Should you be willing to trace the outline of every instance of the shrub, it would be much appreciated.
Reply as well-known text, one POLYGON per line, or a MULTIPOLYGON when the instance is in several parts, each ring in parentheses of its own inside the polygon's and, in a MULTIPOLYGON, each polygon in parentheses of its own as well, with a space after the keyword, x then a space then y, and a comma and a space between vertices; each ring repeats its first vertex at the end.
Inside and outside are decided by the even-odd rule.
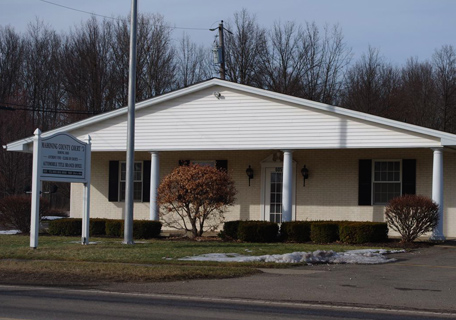
POLYGON ((158 202, 165 209, 160 212, 165 225, 190 232, 193 237, 201 236, 204 231, 216 230, 225 218, 223 214, 227 207, 234 204, 236 191, 234 186, 234 182, 227 172, 213 167, 194 165, 185 165, 178 167, 163 179, 158 189, 158 202))
POLYGON ((108 236, 115 237, 119 237, 123 236, 124 228, 124 221, 122 220, 117 220, 111 219, 113 220, 106 220, 105 223, 105 234, 108 236))
POLYGON ((224 225, 223 230, 219 233, 219 237, 225 240, 237 240, 238 238, 238 234, 239 224, 243 221, 237 220, 233 221, 229 221, 224 223, 224 225))
POLYGON ((347 222, 339 225, 339 237, 342 242, 352 244, 383 242, 387 241, 388 237, 388 228, 386 223, 366 222, 347 222))
POLYGON ((425 196, 415 195, 405 195, 403 196, 392 199, 386 207, 385 211, 386 221, 391 229, 395 230, 401 235, 403 243, 408 243, 413 241, 421 235, 432 230, 437 226, 439 219, 439 206, 433 201, 425 196))
POLYGON ((283 241, 300 242, 306 242, 310 241, 311 222, 307 221, 294 221, 290 222, 283 222, 281 226, 281 236, 283 241))
MULTIPOLYGON (((28 195, 15 195, 11 196, 8 196, 0 200, 0 224, 4 225, 5 227, 19 230, 24 233, 29 233, 31 224, 31 197, 28 195)), ((40 202, 39 215, 40 220, 43 215, 46 215, 49 210, 49 203, 45 198, 40 198, 40 202)))
POLYGON ((134 238, 143 239, 155 238, 159 237, 161 230, 162 225, 160 222, 156 221, 143 220, 133 221, 133 234, 134 238))
POLYGON ((339 240, 339 223, 330 221, 332 222, 313 222, 311 225, 311 230, 310 237, 312 242, 319 243, 330 243, 339 240))
POLYGON ((80 236, 82 233, 82 219, 74 218, 63 218, 65 219, 54 220, 50 221, 48 230, 49 234, 59 236, 80 236))
POLYGON ((238 229, 238 239, 247 242, 273 242, 277 241, 278 232, 279 228, 277 224, 272 222, 262 221, 240 221, 238 229))
POLYGON ((100 219, 94 218, 96 219, 90 219, 89 226, 89 233, 91 236, 94 235, 106 235, 106 220, 104 219, 100 219))

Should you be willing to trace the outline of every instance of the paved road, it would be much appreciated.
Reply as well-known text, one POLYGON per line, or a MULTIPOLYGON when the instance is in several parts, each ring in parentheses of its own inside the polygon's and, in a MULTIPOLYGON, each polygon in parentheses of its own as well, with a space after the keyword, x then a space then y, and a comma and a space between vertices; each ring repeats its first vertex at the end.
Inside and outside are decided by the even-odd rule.
POLYGON ((325 320, 334 319, 371 319, 380 320, 443 319, 448 318, 441 314, 413 312, 373 310, 299 304, 281 303, 269 303, 254 301, 248 301, 221 299, 209 299, 152 295, 123 294, 78 290, 24 287, 0 286, 0 320, 22 319, 45 320, 59 320, 86 319, 90 320, 127 319, 216 319, 253 319, 257 320, 280 319, 306 319, 325 320))
POLYGON ((399 262, 382 265, 326 265, 306 266, 290 269, 268 269, 265 273, 239 279, 203 280, 139 284, 114 284, 102 286, 94 284, 90 287, 97 292, 55 289, 0 286, 0 318, 29 319, 188 319, 328 319, 437 319, 442 316, 456 319, 456 246, 442 246, 417 250, 412 253, 394 255, 399 262))
POLYGON ((270 270, 264 271, 279 273, 265 273, 243 278, 215 280, 199 280, 182 282, 124 285, 113 285, 103 288, 107 290, 163 294, 173 294, 189 296, 253 299, 272 301, 317 303, 380 308, 389 308, 454 313, 456 319, 456 245, 447 247, 435 247, 417 250, 411 253, 392 255, 400 261, 394 263, 379 265, 326 265, 306 266, 294 269, 270 270))

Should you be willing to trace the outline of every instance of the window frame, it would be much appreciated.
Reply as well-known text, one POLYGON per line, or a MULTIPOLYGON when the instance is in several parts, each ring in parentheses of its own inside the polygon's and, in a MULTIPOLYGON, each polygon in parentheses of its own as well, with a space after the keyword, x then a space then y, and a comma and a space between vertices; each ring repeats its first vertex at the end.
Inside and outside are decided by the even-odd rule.
POLYGON ((399 192, 398 196, 402 196, 403 182, 403 166, 402 159, 372 159, 371 180, 371 201, 372 205, 378 205, 383 206, 387 204, 389 202, 375 202, 375 185, 378 184, 399 183, 399 192), (375 164, 381 162, 398 162, 399 164, 399 181, 376 181, 375 178, 375 164))
POLYGON ((216 168, 217 166, 217 161, 215 160, 190 160, 190 163, 193 165, 208 166, 216 168))
MULTIPOLYGON (((144 178, 144 161, 134 161, 134 165, 137 164, 141 164, 141 170, 140 172, 141 180, 135 180, 134 178, 133 184, 133 188, 135 184, 136 183, 140 182, 140 191, 141 196, 140 199, 133 199, 133 202, 143 202, 143 198, 144 178)), ((118 202, 125 202, 125 200, 126 186, 125 188, 124 199, 122 199, 122 191, 121 193, 122 188, 121 187, 122 183, 126 184, 126 180, 122 180, 122 167, 123 163, 126 167, 126 161, 119 161, 118 192, 118 202)))

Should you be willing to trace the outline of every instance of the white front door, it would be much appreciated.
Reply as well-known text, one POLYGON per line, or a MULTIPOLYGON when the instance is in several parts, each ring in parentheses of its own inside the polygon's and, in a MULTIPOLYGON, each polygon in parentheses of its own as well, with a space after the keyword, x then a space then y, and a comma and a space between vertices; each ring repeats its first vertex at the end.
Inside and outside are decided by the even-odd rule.
POLYGON ((282 223, 282 184, 283 180, 282 167, 277 167, 273 168, 269 167, 265 169, 266 176, 265 187, 265 220, 277 223, 282 223))

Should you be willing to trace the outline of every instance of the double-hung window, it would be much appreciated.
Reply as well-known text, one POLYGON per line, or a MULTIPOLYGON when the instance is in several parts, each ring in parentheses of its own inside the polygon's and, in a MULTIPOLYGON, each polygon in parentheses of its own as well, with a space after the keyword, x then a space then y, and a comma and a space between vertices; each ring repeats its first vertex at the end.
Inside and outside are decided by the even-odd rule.
MULTIPOLYGON (((134 184, 133 199, 135 201, 142 201, 143 177, 143 162, 135 162, 134 167, 133 179, 134 179, 133 186, 134 184)), ((125 201, 126 187, 126 162, 120 162, 120 168, 119 191, 119 201, 125 201)))
POLYGON ((401 177, 402 177, 401 170, 401 160, 373 160, 373 204, 386 204, 392 199, 401 195, 401 186, 402 182, 401 177))

